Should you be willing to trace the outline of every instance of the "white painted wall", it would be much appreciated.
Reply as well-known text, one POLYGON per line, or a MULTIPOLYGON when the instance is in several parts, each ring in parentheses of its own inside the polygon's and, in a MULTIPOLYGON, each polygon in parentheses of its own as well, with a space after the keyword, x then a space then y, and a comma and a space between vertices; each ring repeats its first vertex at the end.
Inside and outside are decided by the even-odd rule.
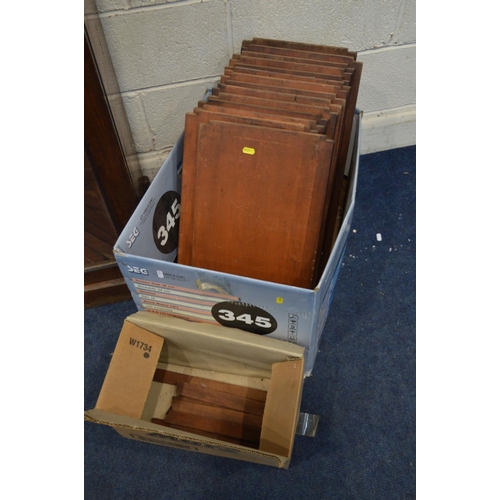
POLYGON ((239 52, 242 40, 256 37, 271 38, 319 44, 343 46, 358 52, 358 59, 364 63, 358 106, 363 112, 363 133, 362 154, 415 144, 416 96, 416 0, 130 0, 96 0, 98 13, 86 12, 87 16, 98 15, 101 21, 136 146, 143 173, 152 178, 162 163, 183 129, 185 113, 192 110, 208 88, 218 80, 233 53, 239 52))

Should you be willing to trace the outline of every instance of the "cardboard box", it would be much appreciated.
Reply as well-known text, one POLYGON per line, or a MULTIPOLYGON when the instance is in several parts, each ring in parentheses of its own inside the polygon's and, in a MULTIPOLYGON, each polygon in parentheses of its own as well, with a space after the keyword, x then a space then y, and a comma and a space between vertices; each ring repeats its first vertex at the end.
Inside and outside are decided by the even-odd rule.
POLYGON ((148 311, 202 323, 230 327, 298 344, 306 349, 305 358, 305 372, 308 376, 312 371, 321 336, 332 301, 333 292, 339 273, 353 216, 358 170, 360 135, 360 114, 357 110, 354 120, 351 142, 350 157, 346 165, 349 179, 346 209, 343 222, 326 267, 316 287, 312 290, 290 286, 178 264, 176 262, 181 197, 181 176, 183 151, 183 134, 179 139, 156 176, 115 245, 114 255, 139 311, 148 311))
POLYGON ((85 412, 85 420, 110 426, 124 437, 145 442, 284 468, 289 467, 298 420, 304 376, 304 348, 290 343, 230 328, 187 321, 154 313, 138 312, 128 317, 124 323, 95 408, 85 412), (165 368, 172 371, 267 391, 260 434, 260 443, 256 449, 152 423, 151 418, 162 418, 171 406, 175 388, 171 385, 153 381, 156 368, 165 368))

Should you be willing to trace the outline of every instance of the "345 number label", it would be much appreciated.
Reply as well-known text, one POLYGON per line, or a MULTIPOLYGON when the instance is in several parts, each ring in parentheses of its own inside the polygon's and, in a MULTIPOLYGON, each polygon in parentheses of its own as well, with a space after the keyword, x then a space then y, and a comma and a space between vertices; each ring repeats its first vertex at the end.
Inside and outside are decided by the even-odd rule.
POLYGON ((153 226, 152 230, 155 243, 159 251, 165 254, 169 254, 176 249, 178 245, 180 206, 180 195, 174 191, 168 191, 161 197, 156 206, 153 218, 153 226))
POLYGON ((253 333, 263 335, 271 333, 277 329, 277 322, 273 316, 268 312, 256 306, 250 304, 239 302, 232 302, 228 301, 215 304, 212 308, 212 315, 218 322, 224 326, 238 328, 253 333))

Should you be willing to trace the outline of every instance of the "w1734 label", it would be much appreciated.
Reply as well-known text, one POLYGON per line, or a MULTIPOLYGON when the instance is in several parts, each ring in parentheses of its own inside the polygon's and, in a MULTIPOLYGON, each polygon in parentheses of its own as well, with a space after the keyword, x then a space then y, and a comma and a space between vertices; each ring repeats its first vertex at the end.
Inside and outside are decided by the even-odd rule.
POLYGON ((224 326, 236 328, 261 335, 272 333, 277 329, 277 321, 269 312, 256 306, 250 304, 239 302, 228 301, 215 304, 212 308, 212 314, 215 319, 224 326))
POLYGON ((152 346, 148 344, 138 340, 131 337, 129 339, 129 343, 130 345, 146 352, 144 352, 143 356, 148 359, 150 353, 152 349, 152 346))

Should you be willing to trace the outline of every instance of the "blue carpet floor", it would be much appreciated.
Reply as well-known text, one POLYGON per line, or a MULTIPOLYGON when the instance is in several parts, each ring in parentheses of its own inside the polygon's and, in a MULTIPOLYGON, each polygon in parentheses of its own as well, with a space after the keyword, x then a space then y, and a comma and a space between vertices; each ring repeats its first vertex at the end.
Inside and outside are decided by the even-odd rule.
MULTIPOLYGON (((416 229, 416 147, 408 147, 361 156, 358 187, 352 230, 312 376, 305 380, 301 410, 321 416, 316 438, 297 436, 290 468, 285 470, 127 440, 110 428, 85 422, 85 499, 90 500, 163 500, 311 499, 358 500, 408 500, 416 498, 416 349, 415 345, 416 229)), ((85 310, 85 409, 94 408, 124 318, 136 311, 135 304, 129 302, 85 310)))

